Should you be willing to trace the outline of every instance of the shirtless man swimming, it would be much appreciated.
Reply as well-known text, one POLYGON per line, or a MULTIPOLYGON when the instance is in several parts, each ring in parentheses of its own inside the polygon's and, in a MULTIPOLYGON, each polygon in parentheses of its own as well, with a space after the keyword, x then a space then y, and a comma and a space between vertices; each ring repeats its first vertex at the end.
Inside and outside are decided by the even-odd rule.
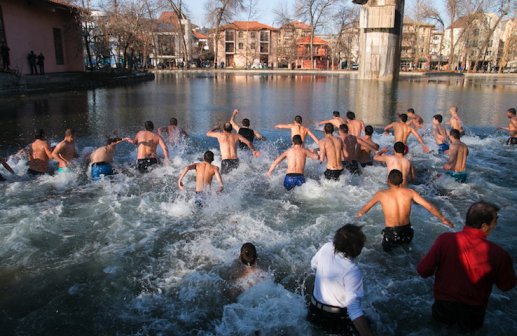
POLYGON ((203 158, 204 162, 193 163, 184 168, 178 179, 178 186, 181 191, 184 187, 182 180, 189 170, 196 170, 196 193, 200 193, 205 192, 211 187, 212 180, 214 176, 219 184, 218 192, 221 192, 224 188, 222 178, 218 167, 212 164, 214 158, 214 154, 210 151, 205 151, 203 158))
POLYGON ((323 125, 329 123, 330 123, 336 128, 334 129, 338 129, 340 125, 345 124, 346 124, 347 121, 341 117, 340 116, 340 112, 338 111, 333 111, 333 118, 328 120, 326 120, 319 122, 319 125, 323 125))
MULTIPOLYGON (((235 117, 238 115, 239 111, 238 109, 234 109, 230 122, 232 126, 237 132, 240 135, 247 139, 252 145, 255 138, 259 140, 265 140, 265 137, 257 131, 250 128, 250 120, 245 117, 242 121, 242 126, 239 126, 235 121, 235 117)), ((250 148, 243 142, 239 141, 239 148, 246 150, 250 148)))
POLYGON ((399 114, 399 121, 394 122, 388 125, 384 128, 385 134, 392 128, 394 132, 395 142, 402 142, 406 146, 405 155, 408 150, 407 143, 407 139, 412 133, 421 145, 425 153, 429 153, 429 148, 426 146, 421 137, 415 129, 407 125, 408 116, 405 114, 399 114))
POLYGON ((372 137, 374 130, 370 124, 365 127, 365 135, 361 138, 357 138, 360 139, 359 144, 360 146, 358 156, 358 160, 362 167, 371 166, 373 165, 373 160, 371 155, 372 151, 374 153, 379 149, 379 145, 373 141, 372 137))
POLYGON ((379 152, 374 156, 374 160, 386 163, 388 173, 395 169, 401 171, 403 176, 403 180, 401 186, 406 188, 409 183, 414 181, 416 177, 415 171, 410 161, 406 158, 404 156, 405 145, 401 142, 396 142, 394 145, 394 155, 384 155, 387 151, 387 149, 383 150, 379 152))
POLYGON ((349 133, 354 136, 358 138, 360 137, 365 128, 364 122, 360 120, 356 120, 355 117, 356 119, 355 113, 351 111, 348 111, 346 115, 347 117, 347 124, 349 129, 349 133))
POLYGON ((383 237, 382 246, 384 251, 388 252, 395 247, 404 244, 410 243, 413 237, 414 233, 410 223, 411 206, 413 202, 421 205, 444 224, 452 228, 454 225, 444 217, 438 209, 419 195, 416 191, 402 187, 403 178, 402 174, 399 170, 393 169, 388 175, 388 183, 389 189, 377 192, 369 202, 357 213, 357 217, 361 217, 367 213, 373 206, 380 202, 385 218, 385 228, 383 231, 383 237))
POLYGON ((338 180, 343 170, 342 157, 343 159, 343 150, 344 146, 342 140, 333 136, 334 127, 331 123, 327 123, 324 127, 325 137, 321 139, 318 143, 320 148, 320 163, 326 160, 327 161, 326 170, 324 173, 325 178, 329 180, 338 180))
POLYGON ((461 135, 458 129, 451 129, 449 138, 451 142, 449 152, 449 159, 447 163, 442 167, 447 170, 447 174, 453 177, 456 181, 461 183, 465 183, 467 179, 466 166, 466 162, 468 154, 468 150, 467 145, 460 141, 461 135))
POLYGON ((415 113, 415 111, 413 108, 409 108, 407 111, 408 120, 407 124, 410 126, 414 127, 417 130, 421 129, 423 127, 424 123, 424 121, 422 117, 415 113))
POLYGON ((443 119, 442 115, 438 114, 437 114, 433 116, 432 124, 432 129, 433 135, 438 146, 438 153, 440 154, 444 154, 445 152, 449 150, 449 145, 447 140, 448 138, 447 136, 447 132, 445 128, 442 124, 443 119))
POLYGON ((49 161, 52 157, 52 152, 49 143, 45 139, 45 132, 41 129, 36 129, 34 132, 35 141, 33 143, 26 147, 26 149, 28 156, 28 167, 27 174, 32 175, 42 175, 48 173, 49 169, 49 161))
POLYGON ((302 140, 305 144, 305 139, 308 134, 311 137, 315 143, 318 143, 318 139, 316 137, 309 129, 302 125, 302 117, 298 115, 294 117, 294 123, 288 124, 279 124, 275 125, 276 130, 277 129, 290 129, 291 131, 291 140, 294 135, 300 135, 302 139, 302 140))
POLYGON ((75 145, 75 133, 73 129, 70 128, 65 131, 65 135, 64 140, 59 143, 54 149, 52 153, 52 158, 58 161, 59 165, 58 172, 64 172, 68 171, 71 163, 72 159, 77 157, 77 151, 75 145))
POLYGON ((107 176, 115 174, 112 167, 113 158, 116 148, 118 144, 124 141, 131 142, 131 138, 108 138, 106 145, 98 148, 91 153, 88 158, 91 163, 91 177, 94 181, 100 179, 102 175, 107 176))
POLYGON ((156 151, 158 144, 162 148, 164 159, 164 165, 168 165, 169 161, 169 154, 168 149, 162 137, 159 135, 153 132, 154 124, 150 121, 146 121, 144 124, 145 130, 138 132, 133 140, 128 141, 138 147, 137 156, 137 167, 140 172, 144 173, 148 171, 149 167, 158 164, 158 160, 156 151))
POLYGON ((516 145, 517 143, 517 122, 516 109, 514 108, 510 108, 507 112, 507 116, 509 120, 509 123, 507 128, 501 127, 497 127, 498 130, 504 130, 508 131, 509 135, 509 139, 507 140, 507 144, 510 145, 516 145))
POLYGON ((287 171, 284 180, 284 186, 287 190, 291 190, 296 186, 300 186, 305 183, 304 172, 307 157, 316 160, 320 157, 314 152, 303 147, 303 143, 300 135, 295 135, 292 139, 292 147, 287 150, 275 159, 275 160, 271 165, 266 175, 270 176, 275 168, 285 159, 287 159, 287 171))
POLYGON ((465 134, 462 121, 458 114, 458 107, 456 106, 452 106, 449 108, 449 112, 451 116, 448 122, 449 126, 450 124, 451 129, 456 129, 460 131, 460 135, 462 136, 465 134))
POLYGON ((223 127, 223 132, 216 132, 219 128, 219 126, 214 128, 208 132, 207 131, 207 136, 216 138, 218 140, 220 147, 222 161, 221 164, 221 173, 226 174, 235 169, 239 167, 239 160, 237 156, 237 146, 239 141, 240 141, 247 145, 252 152, 255 157, 259 156, 260 152, 256 151, 252 143, 242 136, 238 134, 232 132, 233 130, 231 123, 225 123, 223 127))
POLYGON ((343 167, 347 169, 351 174, 360 174, 358 159, 358 154, 359 150, 358 143, 358 139, 353 135, 349 134, 349 130, 348 125, 344 124, 339 126, 339 137, 343 143, 343 159, 342 163, 343 167))
POLYGON ((162 138, 167 139, 167 142, 173 144, 171 143, 176 143, 182 139, 183 139, 189 136, 188 135, 183 129, 178 126, 178 121, 176 118, 172 117, 169 122, 169 125, 165 126, 166 127, 161 127, 158 129, 158 133, 162 138), (166 136, 163 135, 166 134, 166 136))

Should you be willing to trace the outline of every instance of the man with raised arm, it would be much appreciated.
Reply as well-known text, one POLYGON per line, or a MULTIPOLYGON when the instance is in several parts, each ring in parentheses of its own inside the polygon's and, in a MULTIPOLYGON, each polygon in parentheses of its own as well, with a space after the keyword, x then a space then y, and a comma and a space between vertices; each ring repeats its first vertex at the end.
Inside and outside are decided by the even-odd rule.
MULTIPOLYGON (((235 109, 232 114, 230 121, 232 128, 236 130, 239 135, 245 137, 252 145, 255 138, 259 140, 265 140, 265 137, 257 131, 250 128, 250 120, 245 117, 242 121, 242 126, 239 126, 235 121, 235 117, 238 115, 239 111, 238 109, 235 109)), ((245 150, 250 148, 244 143, 239 140, 239 148, 245 150)))
POLYGON ((358 160, 362 167, 371 166, 373 165, 373 160, 371 155, 372 151, 374 153, 379 149, 379 145, 373 141, 372 137, 374 130, 370 124, 365 127, 365 135, 361 138, 357 138, 360 146, 360 149, 358 155, 358 160))
POLYGON ((414 232, 410 222, 411 207, 413 202, 419 204, 425 208, 433 215, 439 219, 442 223, 452 228, 453 224, 446 219, 437 208, 420 196, 416 191, 402 187, 403 178, 402 174, 399 170, 393 169, 388 175, 388 183, 389 189, 378 191, 368 203, 357 213, 357 217, 361 217, 367 213, 377 203, 381 204, 385 220, 385 227, 383 231, 383 237, 382 246, 384 251, 388 252, 397 246, 410 243, 413 237, 414 232))
POLYGON ((354 112, 350 111, 348 111, 346 115, 347 117, 347 124, 349 129, 349 133, 354 136, 358 138, 362 137, 361 136, 361 133, 364 131, 365 127, 364 122, 361 120, 356 120, 356 117, 354 112))
POLYGON ((451 129, 456 129, 460 131, 460 135, 464 135, 465 134, 462 121, 458 114, 458 107, 456 106, 451 106, 449 109, 450 116, 451 116, 448 122, 449 126, 450 124, 451 129))
POLYGON ((407 111, 408 120, 407 124, 410 126, 414 127, 417 130, 423 128, 424 122, 423 118, 420 115, 416 114, 414 109, 413 108, 409 108, 407 111))
POLYGON ((298 115, 294 117, 294 122, 290 124, 279 124, 275 125, 276 130, 277 129, 290 129, 291 131, 291 140, 294 135, 300 135, 303 142, 305 143, 305 139, 308 134, 313 140, 316 144, 317 144, 319 140, 316 137, 309 129, 302 125, 302 117, 298 115))
POLYGON ((287 150, 275 159, 266 175, 270 176, 275 168, 285 159, 287 159, 287 171, 284 180, 284 186, 287 190, 291 190, 296 186, 300 186, 305 183, 304 172, 307 157, 316 160, 320 157, 314 152, 303 147, 303 143, 300 135, 295 135, 292 139, 292 147, 287 150))
POLYGON ((239 141, 240 141, 247 145, 252 152, 254 156, 259 156, 260 154, 247 139, 240 135, 232 132, 234 130, 230 122, 224 124, 223 128, 223 132, 216 132, 219 128, 219 126, 214 128, 208 132, 207 131, 207 136, 216 138, 219 142, 222 161, 221 162, 221 173, 226 174, 235 169, 239 167, 239 160, 237 154, 237 145, 239 141))
POLYGON ((188 135, 183 129, 178 126, 178 121, 176 118, 172 117, 169 122, 169 125, 168 125, 164 127, 160 127, 158 130, 158 134, 163 137, 162 138, 166 139, 168 143, 172 143, 170 144, 176 143, 182 139, 183 139, 189 136, 188 135))
POLYGON ((181 191, 184 187, 182 180, 189 170, 196 170, 196 193, 200 193, 205 192, 211 187, 212 180, 214 175, 219 185, 218 193, 222 191, 224 187, 221 175, 220 175, 218 166, 212 165, 214 158, 214 154, 210 151, 205 151, 203 158, 204 162, 193 163, 184 168, 178 179, 178 186, 181 191))
POLYGON ((437 114, 433 116, 432 125, 433 123, 432 129, 433 135, 438 146, 438 153, 440 154, 444 154, 445 152, 449 150, 449 145, 447 139, 448 139, 447 132, 445 128, 442 124, 443 119, 442 115, 438 114, 437 114))
POLYGON ((399 114, 399 121, 394 122, 388 125, 384 129, 385 133, 388 133, 389 130, 393 129, 394 133, 395 142, 402 142, 406 147, 405 154, 408 152, 407 141, 408 138, 412 133, 421 145, 424 152, 429 154, 429 148, 426 146, 421 137, 415 129, 407 125, 408 118, 407 114, 399 114))
POLYGON ((78 156, 77 151, 75 145, 75 133, 73 129, 69 128, 65 132, 64 140, 59 143, 54 149, 52 153, 52 158, 58 161, 59 165, 58 172, 64 172, 68 171, 72 160, 78 156))
POLYGON ((460 131, 456 129, 451 129, 449 138, 451 142, 449 152, 448 150, 449 159, 447 163, 442 167, 447 170, 447 174, 453 177, 456 181, 461 183, 465 183, 467 179, 466 164, 468 154, 468 150, 467 145, 460 141, 461 136, 460 131))
POLYGON ((507 116, 509 120, 508 126, 507 128, 501 127, 497 127, 498 130, 504 130, 508 131, 509 135, 509 139, 507 140, 507 144, 510 145, 516 145, 517 143, 517 122, 516 109, 514 108, 510 108, 507 112, 507 116))
POLYGON ((343 143, 343 159, 342 163, 343 167, 347 169, 351 174, 360 174, 358 159, 358 154, 359 150, 358 143, 358 139, 353 135, 349 134, 349 130, 348 125, 344 124, 339 126, 339 137, 343 143))
POLYGON ((88 158, 91 164, 91 176, 92 180, 99 180, 103 176, 109 176, 114 174, 113 167, 112 168, 113 157, 115 153, 116 147, 118 144, 124 141, 131 142, 131 138, 108 138, 106 145, 98 148, 91 153, 88 158))
POLYGON ((49 169, 49 160, 52 159, 52 152, 49 144, 45 138, 45 132, 41 129, 36 129, 34 132, 35 141, 25 148, 28 155, 28 167, 27 174, 32 175, 42 175, 48 173, 49 169))
POLYGON ((388 173, 393 170, 396 169, 402 172, 403 178, 402 187, 406 188, 409 182, 413 182, 416 178, 415 170, 410 160, 404 157, 405 145, 401 142, 396 142, 394 145, 394 155, 385 155, 387 149, 380 151, 374 156, 374 160, 386 163, 388 173))
POLYGON ((338 111, 333 111, 333 118, 328 120, 326 120, 319 122, 319 125, 323 125, 329 123, 331 123, 337 130, 342 124, 346 124, 346 120, 340 116, 340 112, 338 111))
POLYGON ((154 128, 154 124, 150 121, 146 121, 144 124, 145 130, 138 132, 133 140, 128 141, 138 147, 137 156, 137 167, 140 172, 143 173, 147 172, 150 167, 158 163, 157 153, 156 151, 158 144, 162 148, 164 159, 164 165, 168 165, 169 161, 169 152, 164 140, 161 136, 153 132, 154 128))
POLYGON ((343 154, 343 144, 342 140, 333 136, 334 127, 331 123, 327 123, 324 127, 325 137, 319 140, 320 154, 320 163, 323 163, 323 161, 327 161, 326 170, 324 173, 325 178, 329 180, 338 180, 343 171, 343 166, 342 162, 343 154))

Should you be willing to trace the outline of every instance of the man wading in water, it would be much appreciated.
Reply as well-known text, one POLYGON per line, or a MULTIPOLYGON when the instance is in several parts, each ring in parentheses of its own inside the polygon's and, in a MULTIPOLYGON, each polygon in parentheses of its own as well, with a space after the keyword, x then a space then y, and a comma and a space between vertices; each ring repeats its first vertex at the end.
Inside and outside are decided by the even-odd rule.
POLYGON ((150 121, 146 121, 144 124, 145 130, 141 131, 137 133, 134 140, 128 141, 137 146, 138 150, 137 157, 137 167, 140 172, 143 173, 147 172, 150 167, 158 163, 156 149, 159 144, 162 149, 164 157, 164 165, 168 166, 169 158, 168 149, 162 137, 159 135, 153 132, 154 124, 150 121))

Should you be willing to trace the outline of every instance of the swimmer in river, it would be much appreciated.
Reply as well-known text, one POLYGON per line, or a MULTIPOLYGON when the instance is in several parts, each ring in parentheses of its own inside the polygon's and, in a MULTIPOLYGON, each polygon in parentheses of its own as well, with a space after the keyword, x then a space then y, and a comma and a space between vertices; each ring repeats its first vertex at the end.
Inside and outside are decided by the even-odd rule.
POLYGON ((388 125, 384 129, 385 134, 391 129, 393 129, 394 133, 395 142, 402 142, 406 146, 405 153, 406 155, 408 151, 407 143, 407 139, 412 133, 421 145, 424 152, 429 154, 429 148, 426 146, 421 137, 415 129, 407 125, 408 118, 407 114, 399 114, 399 121, 394 122, 388 125))
POLYGON ((509 108, 507 112, 507 116, 509 120, 508 126, 507 128, 501 127, 497 127, 498 130, 504 130, 508 131, 509 135, 509 139, 507 140, 507 144, 510 145, 517 145, 517 122, 516 109, 514 108, 509 108))
MULTIPOLYGON (((270 278, 270 275, 265 271, 261 269, 257 263, 258 257, 256 247, 250 241, 241 246, 240 252, 238 260, 233 263, 227 271, 228 273, 228 280, 230 281, 231 285, 230 293, 232 297, 236 297, 242 292, 247 290, 263 280, 270 278)), ((227 276, 223 276, 224 279, 227 276)))
POLYGON ((169 125, 162 127, 158 128, 158 134, 163 138, 167 140, 167 142, 171 144, 176 143, 181 140, 187 137, 188 137, 188 135, 183 129, 178 126, 178 121, 176 118, 172 117, 169 122, 169 125), (163 135, 166 134, 166 136, 163 135))
POLYGON ((466 166, 467 157, 469 152, 467 146, 460 140, 461 134, 459 130, 455 129, 450 131, 450 135, 449 137, 451 142, 449 152, 448 150, 449 159, 447 163, 442 167, 447 170, 447 174, 453 177, 456 181, 461 183, 465 183, 467 179, 466 166))
POLYGON ((358 139, 353 135, 349 134, 349 130, 348 125, 344 124, 339 126, 339 137, 343 143, 343 159, 342 163, 343 167, 347 169, 351 174, 360 174, 358 159, 358 153, 359 149, 358 144, 358 139))
POLYGON ((408 120, 407 124, 410 126, 414 127, 417 131, 422 128, 423 128, 424 122, 423 118, 420 115, 416 114, 414 109, 413 108, 409 108, 407 111, 408 120))
POLYGON ((221 173, 226 174, 235 169, 239 167, 239 160, 237 156, 237 145, 239 141, 247 145, 252 152, 254 156, 258 157, 261 153, 255 149, 252 143, 242 136, 238 134, 231 132, 234 130, 230 122, 224 124, 223 128, 223 132, 215 132, 221 128, 218 126, 207 132, 207 136, 216 138, 219 142, 222 160, 221 165, 221 173))
POLYGON ((296 135, 300 135, 303 142, 306 143, 305 139, 308 134, 313 140, 316 144, 317 144, 319 140, 316 137, 309 129, 302 125, 302 117, 298 115, 294 117, 294 122, 290 124, 279 124, 275 125, 276 130, 277 129, 290 129, 291 131, 291 138, 296 135))
POLYGON ((178 179, 178 189, 183 190, 184 186, 182 181, 187 172, 191 170, 196 170, 196 193, 202 193, 207 191, 211 186, 212 180, 214 176, 219 184, 218 192, 223 191, 224 187, 221 175, 220 175, 218 166, 212 165, 214 159, 214 155, 212 151, 205 151, 203 158, 204 162, 193 163, 184 168, 178 179))
MULTIPOLYGON (((230 122, 232 126, 237 132, 241 136, 245 138, 252 144, 255 138, 259 140, 265 140, 265 137, 257 131, 250 128, 250 120, 245 117, 242 121, 242 126, 239 126, 235 121, 235 117, 238 115, 239 111, 238 109, 234 109, 230 122)), ((239 140, 239 148, 245 150, 250 148, 244 143, 239 140)))
POLYGON ((379 145, 372 140, 372 136, 374 131, 373 127, 371 125, 367 125, 364 130, 365 134, 362 138, 357 138, 359 143, 360 147, 358 155, 358 160, 362 167, 371 166, 373 165, 373 160, 371 154, 376 152, 379 148, 379 145))
POLYGON ((443 119, 442 115, 438 114, 437 114, 433 116, 432 125, 433 123, 432 129, 433 135, 436 142, 438 146, 438 153, 441 154, 445 154, 449 149, 449 145, 447 139, 448 139, 447 134, 447 132, 445 128, 442 124, 443 119))
POLYGON ((51 148, 49 144, 46 140, 44 130, 40 129, 35 129, 34 134, 35 140, 31 144, 26 147, 26 151, 28 155, 28 167, 27 174, 35 176, 45 174, 49 172, 49 162, 52 158, 52 152, 51 148))
MULTIPOLYGON (((16 173, 14 171, 6 161, 3 157, 0 157, 0 163, 5 169, 11 173, 11 174, 16 175, 16 173)), ((0 181, 5 181, 5 179, 0 173, 0 181)))
POLYGON ((346 120, 340 116, 340 112, 338 111, 333 111, 333 118, 328 120, 326 120, 319 122, 319 125, 324 125, 328 123, 330 123, 335 127, 333 128, 338 129, 340 125, 345 124, 346 124, 346 120))
POLYGON ((410 243, 414 233, 410 223, 411 206, 413 202, 421 205, 444 224, 452 228, 454 225, 443 216, 439 210, 413 190, 402 187, 403 177, 402 172, 395 169, 388 174, 388 183, 389 189, 377 192, 369 202, 357 213, 357 217, 361 217, 367 213, 373 206, 380 202, 384 214, 385 222, 385 228, 383 231, 383 237, 382 246, 384 251, 388 252, 397 246, 410 243))
POLYGON ((458 107, 456 106, 452 106, 449 108, 449 112, 451 116, 448 122, 449 126, 450 124, 451 129, 456 129, 460 131, 460 135, 462 136, 465 134, 462 121, 458 114, 458 107))
POLYGON ((304 172, 307 157, 316 160, 320 157, 314 152, 303 147, 303 143, 300 135, 295 135, 292 139, 292 147, 287 150, 275 159, 266 175, 270 176, 275 168, 277 166, 285 159, 287 159, 287 171, 284 180, 284 186, 287 190, 291 190, 296 186, 300 186, 305 183, 304 172))
POLYGON ((326 160, 327 161, 326 170, 324 173, 325 178, 329 180, 338 180, 343 171, 343 164, 342 162, 344 145, 342 140, 332 135, 334 130, 334 126, 330 123, 326 123, 324 127, 325 137, 319 140, 320 154, 320 163, 322 163, 326 160))
POLYGON ((346 115, 347 117, 347 124, 349 129, 349 133, 354 136, 358 138, 360 138, 363 131, 364 131, 365 127, 364 122, 361 120, 356 120, 356 117, 354 112, 350 111, 348 111, 346 115))
POLYGON ((128 141, 137 146, 137 167, 140 173, 146 173, 150 167, 158 163, 157 153, 156 151, 158 144, 162 148, 164 159, 164 164, 166 167, 169 163, 169 152, 164 140, 161 136, 153 132, 154 128, 154 124, 150 121, 146 121, 144 124, 145 130, 138 132, 133 140, 128 141))
POLYGON ((103 176, 109 176, 114 174, 113 167, 112 169, 113 155, 115 154, 116 146, 120 143, 124 141, 131 142, 131 138, 108 138, 106 145, 98 148, 91 153, 88 157, 88 159, 91 163, 91 176, 92 180, 99 180, 103 176))
POLYGON ((70 128, 65 131, 65 135, 64 140, 59 143, 54 149, 52 153, 52 158, 58 161, 59 165, 58 172, 64 172, 69 171, 72 159, 78 157, 77 150, 75 146, 75 133, 73 129, 70 128))
POLYGON ((415 170, 410 160, 404 157, 405 145, 401 142, 396 142, 394 145, 394 155, 384 155, 387 151, 387 149, 380 151, 374 156, 374 160, 386 163, 388 173, 394 169, 401 171, 403 176, 401 187, 406 188, 408 183, 412 182, 416 179, 416 175, 415 170))

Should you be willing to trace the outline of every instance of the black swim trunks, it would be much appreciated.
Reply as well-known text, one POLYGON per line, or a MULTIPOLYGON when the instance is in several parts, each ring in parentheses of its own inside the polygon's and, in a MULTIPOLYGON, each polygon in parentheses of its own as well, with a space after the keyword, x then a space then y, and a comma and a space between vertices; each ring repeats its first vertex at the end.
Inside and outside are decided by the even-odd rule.
POLYGON ((233 170, 238 168, 239 166, 239 159, 223 159, 221 163, 221 174, 226 174, 233 170))
POLYGON ((37 176, 41 175, 45 175, 45 173, 43 172, 37 171, 30 168, 28 168, 27 173, 29 175, 37 176))
POLYGON ((507 144, 510 145, 517 145, 517 137, 511 137, 507 140, 507 144))
POLYGON ((343 166, 352 174, 360 174, 359 164, 358 161, 354 160, 352 162, 346 161, 342 161, 343 166))
POLYGON ((155 158, 147 158, 143 159, 138 159, 137 163, 137 167, 140 172, 140 173, 144 173, 148 172, 148 168, 152 166, 153 165, 158 164, 158 160, 155 158))
POLYGON ((388 252, 397 246, 410 243, 412 240, 414 235, 414 231, 411 226, 411 223, 406 225, 397 227, 388 227, 384 228, 383 233, 383 237, 382 246, 384 251, 388 252))
POLYGON ((312 297, 308 310, 307 321, 308 321, 324 330, 326 332, 332 334, 345 335, 347 336, 360 335, 350 319, 346 308, 335 307, 319 303, 312 297))
POLYGON ((339 170, 332 170, 328 169, 324 172, 324 176, 329 180, 335 180, 335 181, 339 180, 339 178, 343 171, 343 169, 339 170))

